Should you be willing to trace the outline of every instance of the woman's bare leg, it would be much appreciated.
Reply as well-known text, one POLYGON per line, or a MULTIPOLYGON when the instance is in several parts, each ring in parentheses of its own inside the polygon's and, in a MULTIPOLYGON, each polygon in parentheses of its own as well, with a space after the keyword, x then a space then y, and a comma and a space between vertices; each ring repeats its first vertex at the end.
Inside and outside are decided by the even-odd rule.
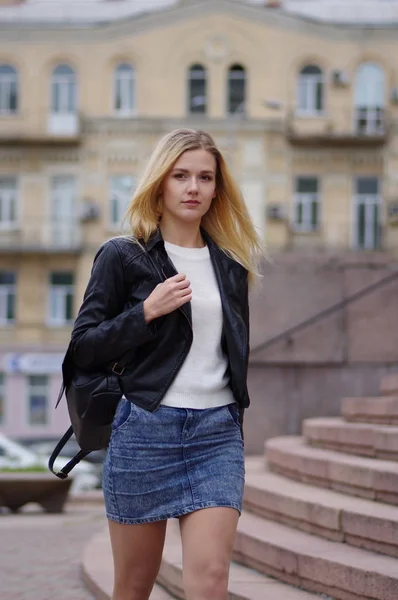
POLYGON ((145 524, 131 525, 121 524, 108 520, 114 564, 114 587, 112 600, 148 600, 157 576, 161 561, 164 544, 167 520, 145 524))
POLYGON ((238 511, 231 508, 215 507, 196 511, 180 518, 180 525, 183 553, 183 572, 184 588, 187 600, 227 600, 228 592, 228 578, 233 546, 239 517, 238 511))

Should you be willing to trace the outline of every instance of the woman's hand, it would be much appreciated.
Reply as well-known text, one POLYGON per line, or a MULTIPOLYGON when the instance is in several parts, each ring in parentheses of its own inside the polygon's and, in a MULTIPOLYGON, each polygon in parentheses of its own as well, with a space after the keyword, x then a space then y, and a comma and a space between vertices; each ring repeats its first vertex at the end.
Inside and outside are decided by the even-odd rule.
POLYGON ((158 285, 143 303, 145 323, 148 323, 154 319, 172 312, 191 300, 192 298, 192 291, 190 287, 190 283, 184 274, 177 274, 158 285))

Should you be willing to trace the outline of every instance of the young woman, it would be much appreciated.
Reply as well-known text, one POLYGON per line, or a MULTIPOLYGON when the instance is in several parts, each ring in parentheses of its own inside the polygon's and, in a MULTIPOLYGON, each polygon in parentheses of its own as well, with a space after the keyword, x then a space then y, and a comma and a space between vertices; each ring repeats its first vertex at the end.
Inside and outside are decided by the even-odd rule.
POLYGON ((254 279, 261 246, 241 196, 213 139, 206 132, 180 129, 165 136, 156 147, 127 212, 132 235, 113 239, 104 244, 97 254, 83 303, 72 332, 72 353, 75 363, 85 369, 97 368, 117 361, 125 353, 133 350, 134 357, 119 378, 124 395, 117 409, 104 468, 103 487, 115 568, 113 600, 148 600, 161 562, 167 519, 179 518, 183 553, 183 578, 187 600, 226 600, 228 576, 234 538, 241 509, 244 484, 244 461, 242 432, 243 412, 249 403, 246 383, 249 345, 248 281, 254 279))

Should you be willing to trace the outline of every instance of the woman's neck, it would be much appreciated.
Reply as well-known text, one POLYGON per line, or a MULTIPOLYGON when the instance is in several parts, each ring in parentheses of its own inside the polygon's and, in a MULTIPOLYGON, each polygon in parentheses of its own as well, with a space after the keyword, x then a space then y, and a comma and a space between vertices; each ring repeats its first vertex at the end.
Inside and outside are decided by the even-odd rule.
POLYGON ((194 228, 187 227, 183 229, 180 227, 174 227, 170 225, 160 223, 160 229, 163 239, 171 244, 178 246, 190 248, 200 248, 206 245, 203 239, 200 229, 196 224, 194 228))

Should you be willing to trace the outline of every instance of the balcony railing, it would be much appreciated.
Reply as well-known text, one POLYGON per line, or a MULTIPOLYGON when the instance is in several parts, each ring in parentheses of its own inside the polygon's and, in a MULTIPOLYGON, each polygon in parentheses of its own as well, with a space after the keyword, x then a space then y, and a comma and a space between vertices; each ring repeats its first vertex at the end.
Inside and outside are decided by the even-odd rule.
POLYGON ((338 111, 332 114, 321 113, 305 114, 291 110, 287 116, 285 129, 287 138, 292 144, 306 146, 320 145, 327 146, 379 146, 386 143, 390 127, 387 111, 383 108, 355 107, 353 109, 338 111))
POLYGON ((82 250, 82 232, 80 223, 77 221, 67 223, 63 222, 44 223, 39 221, 26 219, 24 223, 19 225, 11 226, 6 229, 0 229, 0 252, 15 253, 29 252, 60 253, 76 253, 82 250))
POLYGON ((82 139, 82 120, 78 114, 49 113, 44 111, 36 112, 31 112, 25 111, 20 114, 10 115, 7 119, 3 119, 0 130, 0 145, 15 146, 76 146, 80 144, 82 139))
POLYGON ((80 124, 78 115, 74 113, 50 113, 48 117, 47 126, 47 135, 57 138, 65 138, 63 139, 76 138, 79 134, 80 128, 80 124))

